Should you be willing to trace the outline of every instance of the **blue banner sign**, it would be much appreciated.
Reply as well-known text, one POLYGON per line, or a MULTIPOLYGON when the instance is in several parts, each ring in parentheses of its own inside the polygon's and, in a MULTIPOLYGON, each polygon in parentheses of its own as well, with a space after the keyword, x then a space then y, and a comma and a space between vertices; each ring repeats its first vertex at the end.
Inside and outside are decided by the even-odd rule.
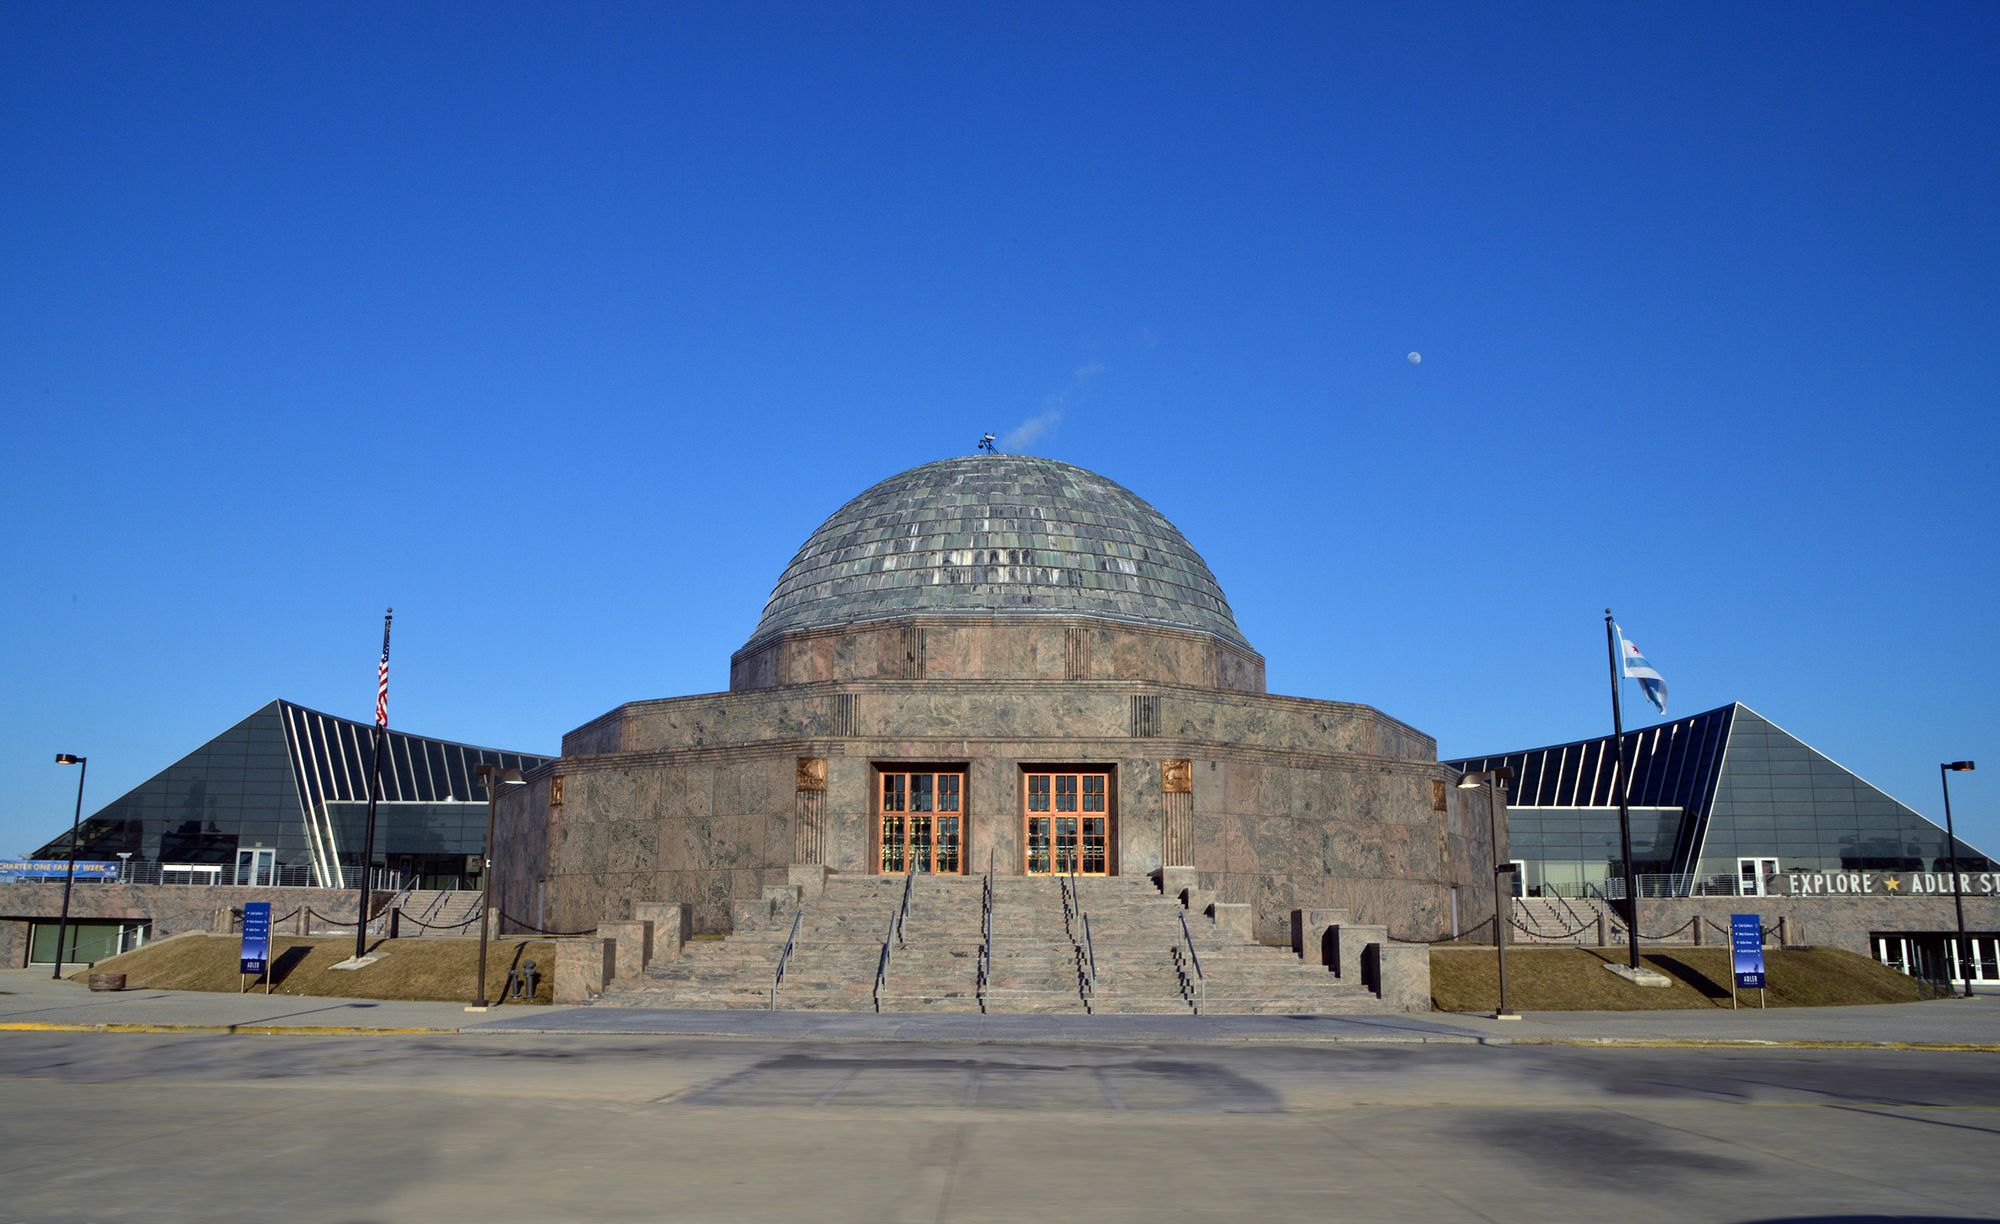
POLYGON ((240 973, 246 975, 264 975, 268 972, 271 917, 271 904, 267 902, 252 902, 244 905, 242 941, 240 953, 240 973))
MULTIPOLYGON (((60 880, 67 877, 69 863, 64 860, 0 859, 0 879, 11 881, 44 880, 60 880)), ((75 880, 116 881, 120 875, 120 863, 77 860, 75 864, 75 880)))
POLYGON ((1763 948, 1761 916, 1757 914, 1733 914, 1731 918, 1732 971, 1736 987, 1740 989, 1765 989, 1767 984, 1763 948))

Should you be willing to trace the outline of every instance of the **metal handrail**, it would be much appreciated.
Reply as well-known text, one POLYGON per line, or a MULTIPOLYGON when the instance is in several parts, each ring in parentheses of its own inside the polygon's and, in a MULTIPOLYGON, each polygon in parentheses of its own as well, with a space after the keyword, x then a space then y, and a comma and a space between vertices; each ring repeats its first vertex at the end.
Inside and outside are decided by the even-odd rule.
MULTIPOLYGON (((1205 978, 1184 912, 1178 914, 1183 933, 1184 943, 1190 964, 1194 972, 1193 989, 1194 997, 1189 1001, 1198 1014, 1205 1001, 1205 978)), ((1182 970, 1183 982, 1187 982, 1185 970, 1182 970)))
POLYGON ((789 957, 793 950, 798 933, 801 927, 804 907, 802 902, 796 911, 793 923, 776 965, 771 990, 770 1010, 777 1011, 777 998, 779 989, 786 971, 789 957))
POLYGON ((871 994, 873 1010, 878 1013, 881 1011, 881 995, 886 979, 889 956, 890 939, 885 939, 878 960, 878 965, 871 994))
POLYGON ((1066 935, 1071 943, 1076 966, 1080 998, 1087 1013, 1094 1011, 1092 1001, 1096 991, 1096 973, 1094 961, 1094 949, 1089 947, 1090 937, 1088 919, 1082 908, 1073 865, 1071 872, 1057 877, 1062 901, 1066 935), (1084 932, 1080 939, 1077 932, 1079 924, 1084 932))
POLYGON ((991 978, 992 954, 993 856, 989 849, 989 866, 983 882, 982 893, 982 945, 976 980, 976 991, 982 1014, 986 1009, 986 997, 991 978))
POLYGON ((387 903, 373 915, 368 918, 367 922, 372 932, 380 933, 387 932, 391 914, 399 910, 416 889, 413 883, 396 892, 387 903))
POLYGON ((443 890, 436 890, 437 894, 423 912, 415 916, 414 920, 420 925, 427 925, 429 920, 438 914, 449 898, 450 893, 443 890))
POLYGON ((879 957, 877 970, 872 990, 873 1009, 879 1014, 881 1008, 881 997, 886 981, 892 946, 903 942, 903 925, 907 913, 914 876, 914 860, 906 873, 905 885, 900 902, 892 912, 879 957))
MULTIPOLYGON (((1576 925, 1580 929, 1589 926, 1594 926, 1596 921, 1595 917, 1587 919, 1576 911, 1560 893, 1555 893, 1552 897, 1560 907, 1571 923, 1576 925)), ((1516 898, 1517 902, 1526 898, 1516 898)))
POLYGON ((906 871, 905 885, 895 918, 894 934, 897 946, 906 946, 904 927, 910 904, 914 879, 914 857, 912 857, 911 864, 906 871))

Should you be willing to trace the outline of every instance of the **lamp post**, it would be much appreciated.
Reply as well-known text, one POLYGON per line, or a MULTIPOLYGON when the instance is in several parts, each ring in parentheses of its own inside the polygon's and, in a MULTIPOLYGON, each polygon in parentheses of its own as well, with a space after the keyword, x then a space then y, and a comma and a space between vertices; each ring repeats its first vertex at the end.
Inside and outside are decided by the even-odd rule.
POLYGON ((79 767, 79 782, 66 870, 65 883, 52 980, 61 980, 73 884, 75 863, 78 850, 81 807, 84 783, 87 772, 87 757, 62 752, 55 757, 55 763, 62 765, 75 765, 79 767))
POLYGON ((1962 891, 1949 796, 1949 772, 1972 772, 1975 768, 1974 761, 1967 760, 1939 764, 1946 820, 1948 863, 1952 878, 1956 925, 1954 956, 1965 982, 1964 997, 1973 997, 1972 970, 1966 958, 1967 948, 1962 900, 1962 891))
POLYGON ((482 895, 480 907, 480 936, 475 999, 465 1010, 483 1012, 488 1008, 486 993, 486 967, 490 922, 489 913, 494 867, 493 853, 498 795, 501 785, 523 785, 524 779, 521 770, 483 763, 476 766, 476 773, 484 781, 487 791, 487 817, 482 874, 482 895))
POLYGON ((1510 861, 1502 862, 1498 832, 1498 810, 1504 800, 1506 784, 1513 778, 1511 769, 1503 767, 1489 770, 1468 772, 1461 777, 1457 785, 1460 789, 1474 789, 1489 783, 1493 788, 1489 793, 1489 838, 1494 861, 1494 915, 1496 958, 1498 974, 1498 1005, 1493 1018, 1503 1020, 1521 1018, 1508 1008, 1505 952, 1508 916, 1504 902, 1507 891, 1503 889, 1503 878, 1516 872, 1516 865, 1510 861))

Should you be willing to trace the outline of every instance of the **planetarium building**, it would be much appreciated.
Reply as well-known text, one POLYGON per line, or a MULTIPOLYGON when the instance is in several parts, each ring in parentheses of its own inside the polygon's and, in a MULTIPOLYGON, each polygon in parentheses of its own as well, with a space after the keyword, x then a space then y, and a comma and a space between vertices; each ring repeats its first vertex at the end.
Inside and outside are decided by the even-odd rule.
POLYGON ((565 735, 561 755, 503 798, 497 867, 507 909, 560 929, 587 929, 662 901, 688 905, 694 931, 724 932, 740 925, 738 904, 810 871, 848 877, 1135 877, 1187 888, 1247 915, 1248 934, 1272 943, 1289 937, 1293 910, 1333 908, 1399 936, 1434 937, 1490 901, 1493 855, 1486 795, 1459 789, 1429 736, 1369 706, 1267 694, 1264 660, 1239 628, 1223 590, 1199 553, 1161 512, 1111 479, 1046 458, 984 453, 924 464, 867 488, 814 529, 779 576, 761 618, 729 662, 728 692, 628 702, 565 735))

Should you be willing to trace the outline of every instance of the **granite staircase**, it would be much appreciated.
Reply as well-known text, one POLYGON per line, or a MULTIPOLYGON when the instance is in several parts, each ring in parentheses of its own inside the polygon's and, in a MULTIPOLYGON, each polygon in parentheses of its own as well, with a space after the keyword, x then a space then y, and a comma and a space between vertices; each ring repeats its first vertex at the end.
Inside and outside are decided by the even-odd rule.
POLYGON ((476 919, 480 909, 482 894, 477 890, 415 890, 403 901, 397 928, 400 937, 477 936, 479 928, 476 919))
POLYGON ((1596 898, 1518 897, 1512 900, 1512 921, 1508 934, 1509 940, 1516 943, 1569 944, 1594 945, 1598 944, 1600 919, 1604 920, 1606 941, 1624 938, 1624 924, 1615 911, 1596 898))
POLYGON ((985 879, 975 876, 832 876, 820 895, 802 900, 786 889, 778 905, 739 914, 737 931, 723 940, 692 940, 678 957, 653 963, 643 975, 618 980, 598 1001, 599 1005, 689 1008, 755 1008, 906 1012, 1280 1013, 1352 1013, 1384 1010, 1373 994, 1288 950, 1243 941, 1165 896, 1145 877, 996 877, 992 879, 990 964, 987 960, 985 879))

